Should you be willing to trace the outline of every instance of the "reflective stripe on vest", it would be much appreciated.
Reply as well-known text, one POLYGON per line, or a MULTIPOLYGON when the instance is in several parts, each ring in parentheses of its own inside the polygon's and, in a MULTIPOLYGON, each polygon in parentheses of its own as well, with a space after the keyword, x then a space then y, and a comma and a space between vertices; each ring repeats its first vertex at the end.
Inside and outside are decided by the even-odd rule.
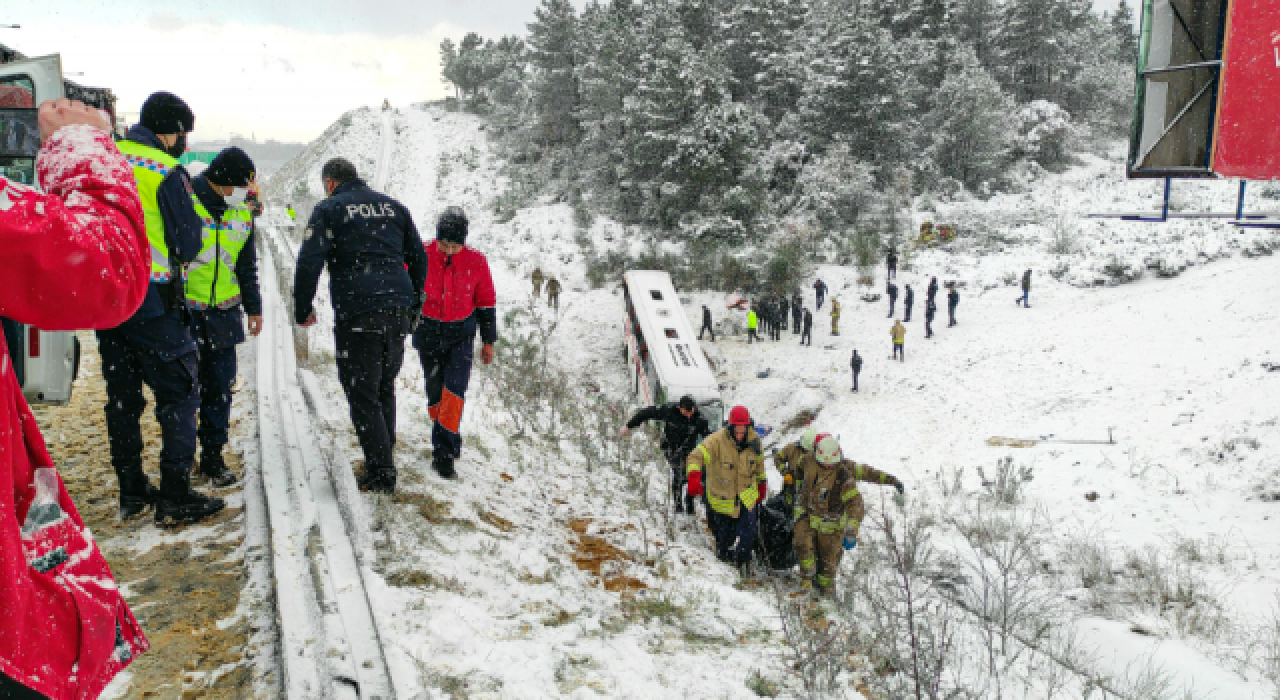
POLYGON ((837 521, 833 522, 817 515, 809 515, 809 526, 819 534, 834 534, 843 531, 848 523, 848 519, 847 515, 842 515, 837 521))
POLYGON ((192 307, 199 309, 210 308, 229 309, 240 303, 241 291, 235 271, 236 263, 252 231, 252 214, 246 207, 230 207, 224 213, 221 221, 215 220, 197 197, 192 195, 194 209, 202 221, 202 245, 199 255, 188 265, 187 274, 186 296, 192 307))
POLYGON ((157 204, 157 193, 161 184, 178 162, 160 150, 127 140, 118 142, 117 146, 132 168, 137 184, 144 215, 145 228, 151 251, 151 282, 168 282, 173 276, 165 234, 164 221, 157 204))

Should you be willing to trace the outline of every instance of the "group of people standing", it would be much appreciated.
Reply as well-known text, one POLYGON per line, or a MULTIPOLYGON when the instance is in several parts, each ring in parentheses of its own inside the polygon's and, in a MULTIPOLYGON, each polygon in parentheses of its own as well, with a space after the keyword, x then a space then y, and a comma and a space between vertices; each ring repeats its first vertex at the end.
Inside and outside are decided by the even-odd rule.
MULTIPOLYGON (((672 473, 671 492, 676 514, 696 515, 695 501, 702 500, 717 559, 736 567, 744 578, 752 576, 759 508, 769 497, 763 443, 746 406, 733 406, 724 427, 713 432, 690 395, 674 403, 647 407, 634 414, 620 432, 625 437, 642 424, 652 421, 661 422, 662 432, 660 446, 672 473)), ((837 438, 811 427, 795 442, 770 454, 783 480, 782 493, 777 495, 792 518, 794 547, 802 586, 826 593, 833 588, 843 553, 854 548, 866 507, 857 484, 863 482, 890 486, 904 494, 906 486, 895 476, 845 458, 837 438)))
POLYGON ((533 299, 539 299, 545 282, 547 297, 547 305, 559 311, 559 297, 562 290, 562 286, 555 274, 545 275, 539 266, 535 268, 531 275, 531 279, 533 287, 533 299))

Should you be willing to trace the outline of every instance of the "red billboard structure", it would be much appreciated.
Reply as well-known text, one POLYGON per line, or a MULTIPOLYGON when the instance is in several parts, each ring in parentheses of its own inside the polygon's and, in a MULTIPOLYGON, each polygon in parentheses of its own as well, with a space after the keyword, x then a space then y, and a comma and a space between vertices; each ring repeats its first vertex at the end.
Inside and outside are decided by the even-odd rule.
MULTIPOLYGON (((1277 226, 1275 221, 1260 221, 1244 215, 1245 180, 1280 180, 1280 18, 1280 0, 1143 0, 1137 87, 1127 171, 1132 178, 1162 178, 1166 181, 1164 210, 1155 221, 1167 219, 1171 179, 1227 177, 1242 179, 1235 218, 1241 226, 1243 217, 1253 219, 1248 225, 1277 226)), ((1143 215, 1122 215, 1122 218, 1153 220, 1143 215)), ((1194 214, 1198 217, 1214 218, 1231 215, 1194 214)))

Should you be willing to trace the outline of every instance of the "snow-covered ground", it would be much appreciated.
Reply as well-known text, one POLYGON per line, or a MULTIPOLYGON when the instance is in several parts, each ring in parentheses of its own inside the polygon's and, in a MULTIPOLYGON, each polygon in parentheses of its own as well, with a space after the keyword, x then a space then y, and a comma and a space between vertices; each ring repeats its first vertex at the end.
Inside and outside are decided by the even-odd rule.
MULTIPOLYGON (((944 250, 920 251, 898 282, 914 284, 917 303, 907 336, 905 364, 889 361, 887 302, 865 303, 853 269, 825 265, 817 271, 843 305, 842 336, 831 337, 825 307, 815 314, 814 347, 799 348, 797 335, 748 347, 739 336, 709 345, 730 403, 744 403, 760 422, 784 426, 803 410, 817 411, 816 425, 840 436, 847 455, 901 476, 913 505, 928 510, 957 495, 977 502, 1000 457, 1030 469, 1022 507, 1041 511, 1047 536, 1045 576, 1100 670, 1114 676, 1150 662, 1199 698, 1265 698, 1275 691, 1262 677, 1265 623, 1280 584, 1273 570, 1280 541, 1269 521, 1280 486, 1280 411, 1274 399, 1280 374, 1268 372, 1277 314, 1270 300, 1280 293, 1280 261, 1236 254, 1271 247, 1271 236, 1201 221, 1156 225, 1078 219, 1086 211, 1154 209, 1155 183, 1127 183, 1118 162, 1087 158, 1084 166, 1038 181, 1026 193, 938 206, 935 221, 956 220, 983 232, 944 250), (1114 554, 1116 577, 1135 576, 1127 560, 1147 551, 1166 558, 1199 587, 1190 598, 1216 614, 1214 625, 1191 625, 1175 610, 1119 599, 1102 604, 1099 586, 1080 583, 1070 553, 1083 536, 1114 554), (944 289, 933 339, 923 339, 924 290, 931 275, 964 281, 957 328, 946 328, 944 289), (1150 275, 1124 286, 1093 286, 1113 256, 1145 270, 1149 258, 1193 265, 1173 280, 1150 275), (1036 268, 1030 310, 1013 306, 1017 293, 1003 278, 1036 268), (1074 227, 1069 253, 1051 251, 1051 222, 1060 210, 1074 227), (847 359, 855 346, 866 358, 859 394, 851 393, 847 359), (992 436, 1042 441, 1028 448, 989 447, 992 436)), ((467 439, 458 482, 441 481, 429 468, 430 429, 416 354, 409 349, 399 384, 401 493, 394 499, 370 498, 384 579, 371 591, 376 610, 393 632, 384 642, 398 687, 424 687, 423 697, 756 697, 746 680, 755 673, 799 693, 785 665, 774 593, 766 585, 743 585, 708 553, 708 536, 697 523, 665 517, 666 469, 651 461, 628 470, 589 464, 570 440, 522 439, 497 392, 499 370, 476 366, 462 426, 467 439)), ((588 290, 570 207, 548 202, 525 208, 507 223, 495 222, 491 202, 505 187, 478 117, 413 107, 389 115, 394 139, 386 190, 411 208, 425 239, 444 206, 462 205, 472 220, 470 243, 489 255, 499 293, 499 317, 524 308, 513 330, 547 329, 550 361, 601 396, 603 405, 629 398, 621 350, 622 299, 614 288, 588 290), (537 265, 565 284, 559 315, 530 303, 529 273, 537 265)), ((382 114, 355 111, 271 182, 271 192, 316 191, 324 158, 346 154, 372 179, 383 147, 382 114)), ((345 407, 332 363, 332 317, 322 302, 321 329, 311 330, 312 363, 340 423, 345 407)), ((1235 188, 1215 183, 1184 186, 1216 200, 1214 210, 1229 209, 1235 188)), ((689 293, 684 301, 691 319, 703 302, 721 313, 720 294, 689 293)), ((620 227, 599 218, 589 234, 616 236, 620 227)), ((866 490, 873 512, 886 500, 873 487, 866 490)), ((352 433, 344 440, 351 458, 360 457, 352 433)))

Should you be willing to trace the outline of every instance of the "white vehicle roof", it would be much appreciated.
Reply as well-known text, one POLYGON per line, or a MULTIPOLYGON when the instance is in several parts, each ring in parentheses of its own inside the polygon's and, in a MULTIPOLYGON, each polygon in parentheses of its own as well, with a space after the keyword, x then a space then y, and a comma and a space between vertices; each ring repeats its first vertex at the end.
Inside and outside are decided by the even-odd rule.
POLYGON ((624 274, 626 286, 659 380, 667 388, 669 400, 674 400, 685 394, 692 394, 697 400, 720 399, 719 386, 680 303, 668 273, 661 271, 629 271, 624 274))

